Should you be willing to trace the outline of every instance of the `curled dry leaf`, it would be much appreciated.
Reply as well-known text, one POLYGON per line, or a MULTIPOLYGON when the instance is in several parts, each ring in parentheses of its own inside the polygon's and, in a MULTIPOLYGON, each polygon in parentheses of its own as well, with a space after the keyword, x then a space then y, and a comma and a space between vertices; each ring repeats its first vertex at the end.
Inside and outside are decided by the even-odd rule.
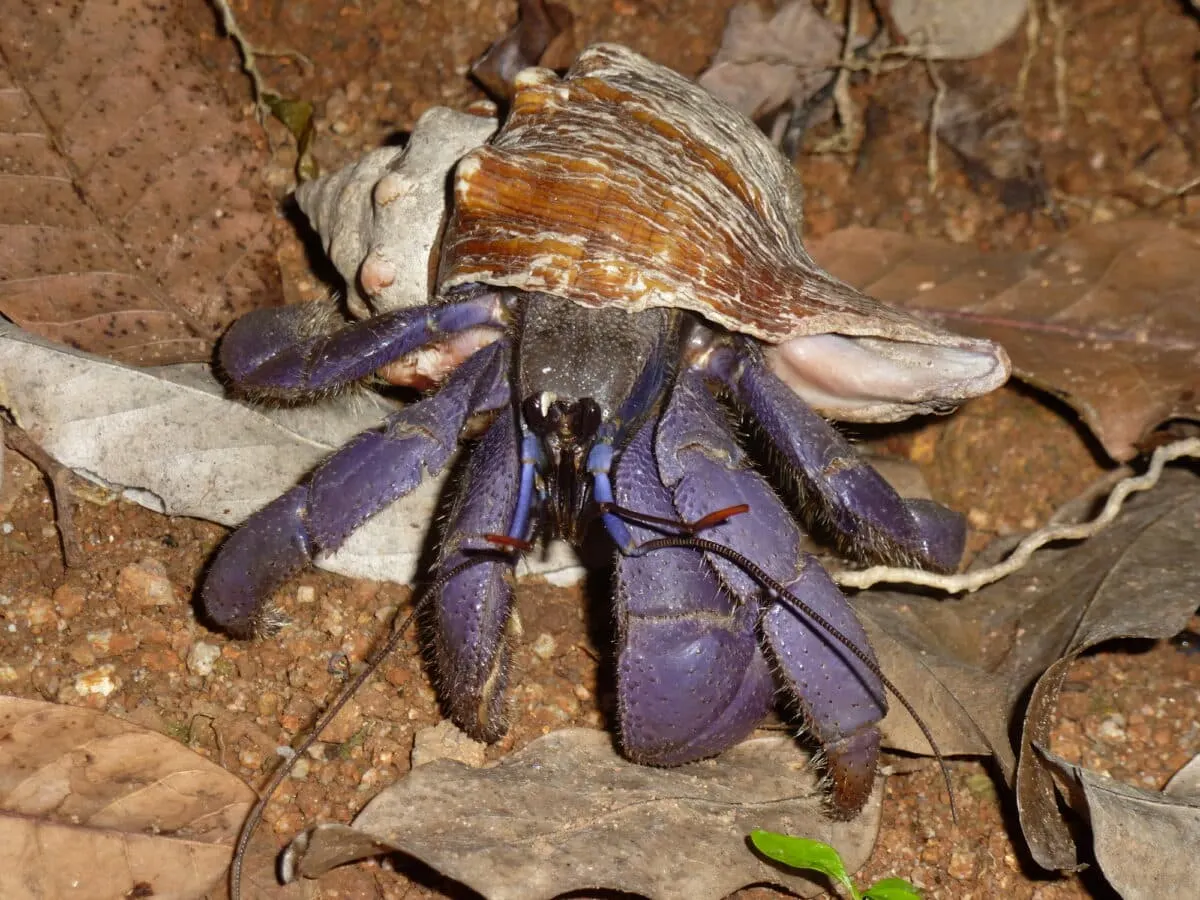
POLYGON ((968 59, 987 53, 1011 37, 1025 16, 1029 0, 890 0, 888 7, 890 16, 898 31, 930 58, 968 59))
POLYGON ((484 55, 471 66, 471 73, 493 97, 510 101, 514 94, 514 81, 517 74, 527 68, 540 65, 550 68, 566 67, 574 55, 572 44, 572 28, 574 17, 568 8, 561 4, 539 0, 518 0, 518 22, 486 51, 484 55))
POLYGON ((698 79, 699 85, 751 118, 758 119, 789 103, 801 107, 828 82, 842 49, 841 29, 818 12, 809 0, 792 0, 769 17, 756 2, 740 3, 731 10, 718 50, 710 66, 698 79))
MULTIPOLYGON (((232 527, 300 481, 310 469, 360 431, 377 428, 394 407, 375 393, 352 394, 318 406, 287 409, 256 408, 228 399, 206 366, 176 366, 144 371, 54 346, 10 326, 0 326, 0 402, 49 454, 82 475, 123 493, 126 498, 159 512, 203 518, 232 527)), ((435 520, 444 480, 443 472, 360 528, 336 554, 317 558, 317 566, 351 576, 411 583, 427 540, 428 523, 435 520)), ((528 556, 520 571, 546 573, 562 584, 577 580, 581 572, 571 552, 559 546, 546 557, 528 556)))
MULTIPOLYGON (((1200 478, 1185 469, 1167 470, 1156 489, 1132 498, 1112 525, 1089 541, 1041 549, 1026 569, 963 600, 940 600, 891 592, 873 592, 856 600, 855 609, 867 628, 882 667, 931 728, 944 753, 994 755, 1007 781, 1015 782, 1021 826, 1036 860, 1047 868, 1070 869, 1076 865, 1076 846, 1057 802, 1052 775, 1030 744, 1048 744, 1058 691, 1075 656, 1103 641, 1124 637, 1166 638, 1186 627, 1200 593, 1200 561, 1193 550, 1200 541, 1200 478), (1023 715, 1024 735, 1015 749, 1010 736, 1023 715)), ((882 725, 885 747, 928 755, 929 746, 907 713, 896 704, 882 725)))
POLYGON ((1097 863, 1110 884, 1124 900, 1156 900, 1194 895, 1196 886, 1196 864, 1200 857, 1200 792, 1193 783, 1189 792, 1171 785, 1161 792, 1139 789, 1073 764, 1039 746, 1037 750, 1060 786, 1067 802, 1089 824, 1093 837, 1093 850, 1097 863))
POLYGON ((9 318, 49 338, 133 363, 152 364, 207 359, 216 336, 239 312, 281 299, 279 277, 270 242, 272 216, 256 179, 265 158, 253 148, 249 126, 227 107, 200 62, 193 31, 178 20, 176 6, 139 0, 89 0, 55 14, 36 2, 7 4, 0 22, 0 103, 0 174, 7 176, 0 203, 0 308, 9 318))
POLYGON ((632 764, 616 753, 608 733, 584 729, 565 729, 539 739, 490 768, 476 769, 445 759, 422 766, 373 799, 350 826, 319 826, 296 838, 285 853, 284 871, 313 878, 341 863, 393 850, 407 853, 492 900, 539 900, 575 890, 605 888, 669 900, 716 900, 749 883, 775 883, 804 896, 815 896, 823 889, 799 875, 762 861, 746 847, 746 837, 754 827, 804 835, 834 844, 851 872, 865 863, 878 831, 880 784, 862 814, 852 822, 834 822, 822 814, 823 796, 802 752, 789 737, 758 738, 744 743, 715 759, 667 770, 632 764))
POLYGON ((252 789, 234 776, 164 736, 93 711, 0 696, 0 894, 7 899, 76 897, 97 900, 134 897, 191 898, 201 896, 226 870, 243 819, 256 797, 252 789))
POLYGON ((877 230, 850 228, 835 232, 811 248, 814 257, 832 272, 880 299, 940 322, 953 331, 996 341, 1008 351, 1015 376, 1070 403, 1113 458, 1122 462, 1137 455, 1139 441, 1164 421, 1174 418, 1200 419, 1200 305, 1195 302, 1200 286, 1200 234, 1145 220, 1082 228, 1053 245, 1029 252, 983 254, 971 248, 877 230))
POLYGON ((1017 806, 1022 828, 1034 860, 1047 869, 1071 870, 1077 867, 1077 854, 1069 826, 1058 805, 1052 775, 1032 745, 1048 746, 1058 694, 1075 657, 1100 643, 1119 638, 1168 638, 1181 631, 1196 608, 1196 599, 1200 594, 1200 564, 1194 550, 1200 542, 1200 480, 1191 473, 1177 470, 1164 477, 1159 489, 1130 502, 1113 527, 1080 547, 1089 551, 1090 562, 1069 560, 1054 550, 1046 551, 1049 559, 1058 554, 1054 593, 1064 601, 1048 604, 1031 624, 1039 632, 1029 643, 1030 655, 1051 653, 1056 660, 1037 681, 1025 710, 1016 782, 1017 806))

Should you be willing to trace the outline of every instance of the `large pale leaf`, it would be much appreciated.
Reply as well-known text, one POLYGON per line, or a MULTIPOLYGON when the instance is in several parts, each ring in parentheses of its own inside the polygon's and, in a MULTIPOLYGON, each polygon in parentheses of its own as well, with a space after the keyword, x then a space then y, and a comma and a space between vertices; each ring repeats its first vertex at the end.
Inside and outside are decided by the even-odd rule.
POLYGON ((186 13, 204 15, 202 8, 138 0, 88 0, 63 7, 21 2, 6 3, 0 19, 0 272, 0 311, 29 329, 77 347, 142 364, 208 359, 214 339, 236 315, 258 305, 280 302, 281 292, 271 236, 273 214, 258 179, 266 157, 247 120, 228 106, 202 61, 194 24, 182 20, 186 13))
MULTIPOLYGON (((142 370, 56 346, 9 326, 0 326, 0 402, 53 457, 81 474, 124 493, 125 497, 157 511, 236 525, 288 489, 357 432, 376 427, 394 408, 377 395, 363 392, 314 406, 285 409, 251 407, 228 399, 206 366, 191 365, 142 370)), ((415 492, 369 521, 337 553, 317 558, 318 566, 347 575, 406 583, 412 580, 443 490, 443 478, 428 478, 415 492)), ((580 572, 572 554, 560 545, 546 557, 527 555, 522 571, 557 573, 564 580, 575 580, 580 572)))
POLYGON ((539 900, 572 891, 602 888, 632 892, 662 900, 716 900, 749 883, 773 883, 808 897, 822 890, 802 876, 764 862, 747 848, 747 835, 755 828, 808 836, 835 845, 852 872, 868 858, 879 825, 879 786, 861 816, 849 823, 834 822, 823 815, 825 796, 794 741, 786 737, 752 739, 715 759, 668 770, 631 764, 615 752, 609 733, 571 728, 544 736, 491 768, 475 769, 447 759, 421 766, 371 801, 354 822, 354 827, 321 826, 299 837, 287 851, 285 867, 312 878, 342 863, 392 850, 405 852, 493 900, 539 900))
POLYGON ((166 737, 94 711, 0 696, 0 895, 9 900, 70 897, 82 900, 118 900, 131 897, 198 898, 225 873, 243 819, 256 798, 252 789, 234 776, 166 737))
POLYGON ((815 258, 837 275, 881 299, 931 317, 951 330, 996 341, 1007 349, 1016 377, 1061 397, 1074 407, 1113 458, 1124 461, 1136 455, 1138 440, 1170 418, 1200 418, 1200 233, 1148 221, 1130 221, 1080 229, 1053 245, 1029 252, 981 253, 973 248, 878 230, 851 228, 835 232, 810 248, 815 258))

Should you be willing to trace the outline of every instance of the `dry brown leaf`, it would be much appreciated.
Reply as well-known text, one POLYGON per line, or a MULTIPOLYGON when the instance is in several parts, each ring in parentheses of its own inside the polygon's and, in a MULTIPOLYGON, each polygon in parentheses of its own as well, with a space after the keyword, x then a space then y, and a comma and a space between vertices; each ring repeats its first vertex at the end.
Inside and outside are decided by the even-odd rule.
POLYGON ((792 0, 769 17, 755 2, 743 2, 731 10, 720 46, 710 66, 697 80, 700 85, 747 116, 757 119, 789 103, 802 106, 829 81, 842 49, 841 29, 815 9, 809 0, 792 0))
POLYGON ((1097 863, 1109 882, 1124 900, 1158 900, 1164 898, 1192 896, 1195 891, 1197 862, 1200 858, 1200 793, 1185 794, 1181 790, 1157 792, 1138 789, 1086 769, 1038 747, 1072 808, 1089 822, 1093 835, 1093 847, 1097 863))
POLYGON ((985 54, 1011 37, 1025 16, 1029 0, 890 0, 887 11, 899 32, 931 58, 967 59, 985 54))
POLYGON ((1023 658, 1016 657, 1009 669, 1030 666, 1035 658, 1052 654, 1056 660, 1038 679, 1025 710, 1016 782, 1017 804, 1022 829, 1034 859, 1046 869, 1073 870, 1079 865, 1072 832, 1058 805, 1053 775, 1032 745, 1049 746, 1059 691, 1075 658, 1089 648, 1116 638, 1169 638, 1180 631, 1195 610, 1200 592, 1200 563, 1195 550, 1200 541, 1200 483, 1195 476, 1182 470, 1165 477, 1157 490, 1131 502, 1114 527, 1083 545, 1089 556, 1076 563, 1055 550, 1046 551, 1048 560, 1056 563, 1054 603, 1038 603, 1035 618, 1022 622, 1029 634, 1023 658))
POLYGON ((9 900, 68 897, 89 900, 133 897, 198 898, 225 873, 243 819, 256 798, 253 790, 234 776, 167 737, 90 710, 0 696, 0 895, 9 900))
POLYGON ((880 299, 930 317, 954 331, 997 341, 1008 351, 1015 376, 1068 402, 1117 461, 1137 456, 1139 441, 1166 419, 1200 417, 1200 234, 1158 223, 1137 220, 1080 229, 1055 245, 1038 251, 983 254, 973 248, 873 229, 850 228, 835 232, 811 248, 814 257, 835 274, 880 299))
MULTIPOLYGON (((1053 778, 1043 759, 1031 751, 1031 742, 1048 743, 1058 690, 1074 658, 1085 649, 1107 640, 1124 637, 1168 638, 1185 627, 1200 597, 1200 560, 1194 550, 1200 542, 1200 478, 1185 469, 1168 470, 1154 490, 1130 499, 1114 524, 1089 541, 1041 549, 1026 569, 965 599, 940 600, 891 592, 864 593, 855 602, 855 610, 866 626, 883 668, 931 729, 944 754, 994 755, 1007 781, 1015 781, 1021 825, 1035 859, 1046 868, 1069 869, 1076 865, 1076 844, 1056 800, 1053 778), (1011 736, 1022 714, 1025 722, 1018 763, 1011 736), (1036 685, 1027 709, 1022 706, 1031 686, 1036 685)), ((898 703, 882 725, 885 747, 928 755, 928 742, 898 703)))
POLYGON ((244 120, 227 106, 200 62, 193 29, 178 20, 176 6, 140 0, 89 0, 64 9, 37 3, 8 3, 0 20, 0 170, 6 188, 0 195, 0 310, 24 327, 64 343, 141 365, 208 359, 214 339, 233 318, 252 307, 281 301, 279 276, 270 241, 273 220, 257 180, 265 160, 244 120))
POLYGON ((490 768, 476 769, 445 759, 421 766, 371 801, 350 827, 322 825, 298 837, 285 853, 284 870, 311 878, 345 862, 394 850, 407 853, 493 900, 540 900, 575 890, 606 888, 668 900, 716 900, 749 883, 777 883, 805 897, 822 892, 813 882, 761 859, 747 848, 747 836, 754 827, 799 834, 834 844, 851 872, 868 858, 878 829, 881 792, 878 785, 862 814, 852 822, 836 822, 823 815, 824 796, 803 754, 789 737, 752 739, 711 760, 672 769, 658 769, 630 763, 616 753, 609 733, 585 729, 564 729, 539 739, 490 768))

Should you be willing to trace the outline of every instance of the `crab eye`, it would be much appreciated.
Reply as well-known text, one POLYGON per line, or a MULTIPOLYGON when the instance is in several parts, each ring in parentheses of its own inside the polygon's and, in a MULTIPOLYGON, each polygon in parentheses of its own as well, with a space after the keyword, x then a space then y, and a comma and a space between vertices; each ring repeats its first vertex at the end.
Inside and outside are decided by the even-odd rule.
POLYGON ((552 398, 546 391, 538 394, 532 394, 525 399, 522 404, 522 416, 526 425, 533 433, 541 435, 545 433, 546 427, 546 418, 552 398))

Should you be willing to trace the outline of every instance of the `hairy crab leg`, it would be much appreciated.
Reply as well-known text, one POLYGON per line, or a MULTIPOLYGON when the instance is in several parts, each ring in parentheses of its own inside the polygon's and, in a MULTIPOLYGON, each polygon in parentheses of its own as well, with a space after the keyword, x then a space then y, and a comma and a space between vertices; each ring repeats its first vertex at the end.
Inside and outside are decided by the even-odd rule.
POLYGON ((438 571, 447 571, 474 558, 478 563, 448 578, 429 617, 440 695, 449 715, 458 726, 477 739, 493 742, 507 730, 504 701, 511 655, 511 638, 516 625, 513 616, 513 553, 500 553, 484 535, 504 532, 512 522, 517 504, 519 466, 516 422, 509 406, 496 419, 472 454, 439 555, 438 571))
MULTIPOLYGON (((759 646, 756 624, 759 606, 732 595, 704 555, 690 549, 670 549, 643 556, 619 554, 616 565, 616 609, 618 626, 617 701, 622 750, 629 759, 644 764, 675 765, 717 754, 746 737, 763 720, 774 704, 775 684, 770 667, 759 646)), ((616 491, 620 502, 664 519, 677 519, 669 492, 662 485, 652 451, 654 426, 649 422, 639 430, 621 456, 616 475, 616 491)), ((657 536, 655 532, 634 525, 631 536, 638 542, 657 536)))
MULTIPOLYGON (((805 601, 876 664, 865 633, 845 599, 814 558, 800 551, 800 529, 766 482, 747 463, 700 371, 682 372, 657 430, 656 455, 663 483, 672 490, 674 508, 686 520, 696 520, 712 510, 748 502, 751 512, 733 517, 705 532, 705 539, 725 546, 755 562, 768 576, 805 601)), ((876 725, 887 712, 884 686, 869 666, 800 610, 774 602, 752 576, 726 559, 709 557, 727 584, 741 597, 763 596, 762 630, 779 684, 822 746, 833 787, 833 813, 849 817, 863 807, 873 785, 880 739, 876 725)))
POLYGON ((965 547, 965 524, 961 515, 929 500, 901 498, 880 474, 861 460, 849 442, 768 369, 756 345, 739 339, 735 347, 727 344, 712 349, 704 369, 724 382, 731 390, 739 405, 751 413, 776 451, 799 480, 804 500, 816 502, 821 515, 838 535, 849 542, 853 556, 869 561, 914 565, 944 572, 956 568, 965 547))
POLYGON ((498 338, 507 321, 506 298, 501 292, 490 291, 447 305, 400 309, 338 328, 331 322, 327 306, 308 304, 256 310, 237 320, 222 339, 218 352, 219 365, 238 391, 248 395, 283 400, 300 400, 344 387, 367 377, 399 357, 449 335, 483 327, 494 327, 498 338))
POLYGON ((318 467, 309 478, 250 517, 221 547, 206 577, 202 591, 202 605, 208 617, 234 636, 249 636, 265 624, 263 608, 270 595, 288 579, 309 564, 317 553, 335 550, 363 522, 418 486, 426 473, 438 473, 457 449, 460 431, 471 414, 503 407, 509 400, 507 345, 503 342, 484 349, 461 365, 438 393, 390 416, 382 430, 362 433, 318 467))

